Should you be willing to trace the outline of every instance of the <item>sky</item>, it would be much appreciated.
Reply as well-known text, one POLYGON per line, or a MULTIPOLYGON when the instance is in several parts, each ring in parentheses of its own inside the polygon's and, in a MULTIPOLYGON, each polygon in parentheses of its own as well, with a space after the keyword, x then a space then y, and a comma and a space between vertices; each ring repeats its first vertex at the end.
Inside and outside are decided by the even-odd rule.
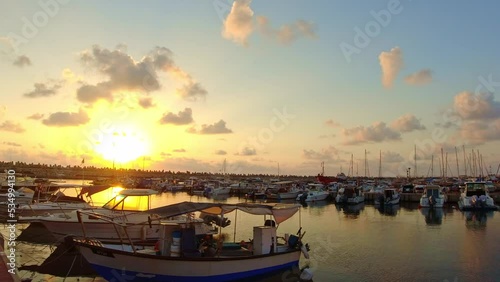
POLYGON ((496 173, 500 163, 498 148, 500 136, 500 62, 497 12, 500 6, 496 1, 413 1, 409 0, 359 1, 240 0, 176 1, 89 1, 67 0, 11 1, 2 0, 0 13, 0 160, 69 165, 108 167, 182 171, 314 175, 323 171, 326 176, 341 172, 354 176, 430 176, 467 174, 496 173))

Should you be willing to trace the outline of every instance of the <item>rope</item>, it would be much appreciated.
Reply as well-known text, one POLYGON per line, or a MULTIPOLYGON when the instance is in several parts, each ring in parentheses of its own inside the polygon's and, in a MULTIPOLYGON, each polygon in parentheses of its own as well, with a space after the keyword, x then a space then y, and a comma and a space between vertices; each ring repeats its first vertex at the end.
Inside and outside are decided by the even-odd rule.
POLYGON ((71 271, 76 260, 77 255, 76 257, 75 255, 72 263, 64 279, 62 280, 65 281, 71 271))

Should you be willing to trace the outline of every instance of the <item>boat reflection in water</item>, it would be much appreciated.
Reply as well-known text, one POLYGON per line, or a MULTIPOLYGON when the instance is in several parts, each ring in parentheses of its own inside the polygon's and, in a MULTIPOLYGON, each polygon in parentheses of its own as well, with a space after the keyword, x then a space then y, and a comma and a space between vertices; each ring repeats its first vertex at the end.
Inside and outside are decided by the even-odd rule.
POLYGON ((338 211, 342 211, 346 218, 354 218, 352 219, 358 218, 365 206, 364 202, 353 205, 349 205, 345 204, 341 205, 336 205, 337 212, 338 211))
POLYGON ((463 212, 465 216, 466 220, 466 227, 470 229, 482 229, 486 227, 487 219, 489 218, 493 218, 494 214, 494 211, 478 210, 476 211, 465 211, 463 212))
POLYGON ((443 209, 441 208, 421 208, 420 211, 421 213, 425 218, 426 225, 441 225, 444 213, 443 209))
POLYGON ((399 204, 391 205, 377 205, 376 203, 375 207, 382 215, 391 216, 395 216, 397 215, 400 208, 400 206, 399 204))

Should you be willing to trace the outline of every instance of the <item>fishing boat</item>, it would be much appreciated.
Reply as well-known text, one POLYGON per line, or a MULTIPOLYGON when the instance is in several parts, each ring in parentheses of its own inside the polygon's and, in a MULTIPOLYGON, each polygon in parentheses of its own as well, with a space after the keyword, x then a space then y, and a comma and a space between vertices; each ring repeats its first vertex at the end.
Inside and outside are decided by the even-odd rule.
POLYGON ((330 194, 329 192, 324 189, 324 185, 322 184, 310 183, 307 186, 306 191, 301 194, 299 194, 296 198, 297 201, 306 202, 321 201, 326 199, 330 194))
POLYGON ((400 199, 400 194, 396 191, 398 190, 391 188, 387 188, 389 189, 386 189, 376 197, 375 198, 374 203, 377 205, 399 205, 400 199))
MULTIPOLYGON (((111 245, 87 238, 75 238, 74 242, 80 252, 96 271, 105 279, 109 281, 119 280, 142 281, 174 281, 178 282, 189 281, 218 281, 236 281, 264 275, 297 267, 302 253, 308 258, 308 246, 301 243, 305 232, 298 231, 296 236, 284 234, 279 237, 277 231, 281 223, 290 218, 299 210, 300 206, 280 203, 270 204, 257 204, 241 203, 235 204, 184 202, 151 210, 164 218, 197 212, 221 216, 234 212, 240 211, 270 219, 265 220, 262 225, 253 226, 253 237, 250 242, 230 243, 222 243, 222 239, 204 235, 197 236, 192 227, 178 224, 163 224, 159 241, 154 250, 148 249, 131 244, 126 244, 126 239, 119 245, 111 245)), ((125 226, 110 220, 109 224, 115 224, 119 228, 127 229, 131 226, 125 226)))
POLYGON ((424 191, 420 199, 420 207, 423 208, 441 208, 443 207, 445 202, 446 202, 446 196, 442 191, 441 187, 437 185, 426 185, 424 189, 424 191))
POLYGON ((355 205, 364 202, 364 196, 362 190, 357 187, 349 186, 347 187, 343 187, 339 189, 337 195, 335 199, 336 203, 341 204, 351 204, 355 205))
POLYGON ((487 187, 486 182, 466 182, 463 192, 462 192, 458 202, 458 205, 461 210, 496 210, 497 208, 494 204, 494 200, 489 194, 487 187))
POLYGON ((21 204, 17 207, 16 212, 20 217, 19 219, 23 221, 27 221, 32 217, 62 213, 67 213, 79 209, 90 209, 94 208, 92 200, 92 195, 110 188, 106 185, 97 185, 87 186, 68 184, 59 184, 61 185, 52 186, 47 190, 56 190, 48 195, 47 199, 40 198, 41 193, 38 193, 39 197, 32 202, 21 204), (76 196, 71 196, 72 194, 76 196))
MULTIPOLYGON (((154 214, 141 213, 151 209, 150 197, 158 192, 150 189, 124 189, 104 205, 102 207, 89 209, 89 211, 96 212, 100 216, 95 216, 91 214, 82 214, 77 211, 40 216, 28 217, 20 217, 20 220, 33 222, 34 221, 42 223, 54 236, 57 239, 61 239, 66 236, 70 235, 81 236, 85 234, 90 237, 111 242, 119 240, 121 236, 125 236, 125 234, 117 234, 114 226, 98 218, 104 217, 111 221, 118 222, 127 225, 129 224, 134 225, 127 230, 129 236, 134 240, 145 241, 157 239, 159 235, 158 223, 154 224, 152 222, 158 217, 154 214), (82 230, 81 222, 85 223, 85 230, 82 230)), ((203 230, 199 232, 206 232, 203 219, 199 219, 193 221, 201 224, 197 226, 203 230)), ((186 222, 185 216, 169 219, 170 222, 186 222)))

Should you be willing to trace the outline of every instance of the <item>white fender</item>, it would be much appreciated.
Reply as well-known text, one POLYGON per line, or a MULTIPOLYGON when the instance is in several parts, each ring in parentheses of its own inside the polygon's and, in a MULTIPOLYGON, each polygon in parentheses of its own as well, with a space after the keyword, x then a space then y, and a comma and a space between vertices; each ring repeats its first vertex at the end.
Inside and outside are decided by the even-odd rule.
POLYGON ((305 245, 302 245, 301 250, 303 254, 306 259, 309 259, 309 255, 307 249, 305 245))

